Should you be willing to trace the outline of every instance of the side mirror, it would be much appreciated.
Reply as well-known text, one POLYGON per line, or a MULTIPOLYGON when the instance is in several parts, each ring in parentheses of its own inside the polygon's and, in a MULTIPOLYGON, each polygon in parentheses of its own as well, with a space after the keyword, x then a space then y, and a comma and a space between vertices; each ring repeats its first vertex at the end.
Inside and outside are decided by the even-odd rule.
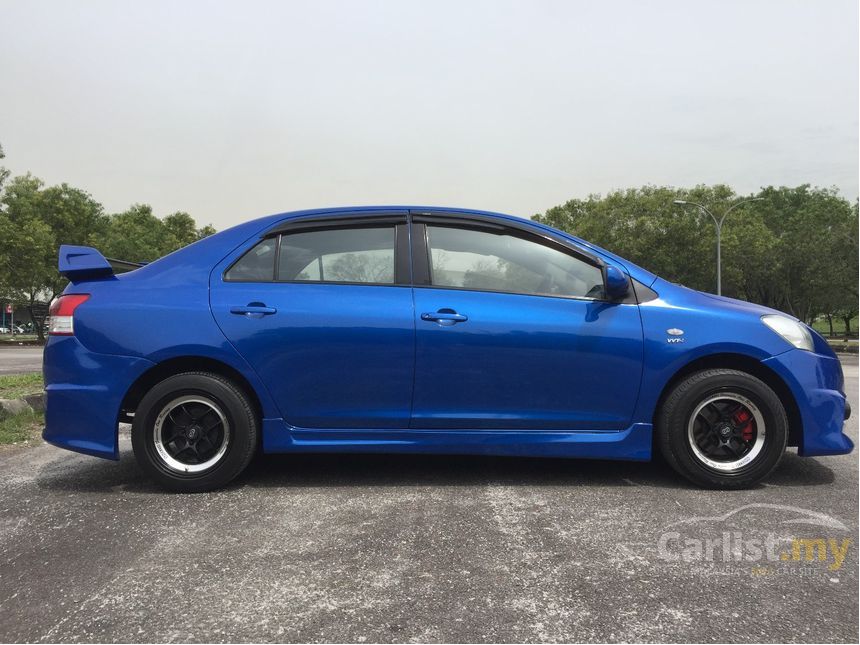
POLYGON ((605 286, 606 296, 611 300, 622 300, 628 295, 630 287, 630 282, 628 276, 619 268, 608 263, 605 268, 605 286))

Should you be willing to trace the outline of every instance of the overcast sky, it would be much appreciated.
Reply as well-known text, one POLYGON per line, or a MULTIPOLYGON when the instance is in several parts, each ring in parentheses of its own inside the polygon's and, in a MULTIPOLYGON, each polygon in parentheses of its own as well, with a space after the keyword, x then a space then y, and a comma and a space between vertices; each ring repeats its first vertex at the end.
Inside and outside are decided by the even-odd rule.
POLYGON ((849 200, 858 196, 858 12, 856 0, 567 1, 219 2, 104 1, 49 2, 0 0, 0 140, 13 173, 30 171, 50 184, 65 182, 87 190, 112 213, 138 202, 151 203, 160 217, 179 209, 220 228, 265 214, 308 207, 355 204, 408 203, 484 208, 528 216, 574 197, 642 184, 691 185, 724 181, 744 193, 768 184, 837 186, 849 200))

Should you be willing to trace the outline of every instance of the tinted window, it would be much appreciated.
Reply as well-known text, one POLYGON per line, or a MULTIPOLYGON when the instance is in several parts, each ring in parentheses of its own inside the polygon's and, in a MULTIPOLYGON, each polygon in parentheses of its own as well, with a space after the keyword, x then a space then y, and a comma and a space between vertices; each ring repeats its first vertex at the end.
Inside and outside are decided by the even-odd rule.
POLYGON ((284 234, 281 239, 278 279, 288 281, 313 281, 394 284, 395 275, 395 227, 334 229, 284 234))
POLYGON ((274 274, 275 251, 277 243, 277 238, 270 238, 262 241, 250 250, 228 270, 225 276, 226 280, 247 281, 272 281, 274 274))
POLYGON ((529 294, 586 297, 601 297, 603 285, 602 270, 571 255, 542 244, 511 235, 464 229, 427 225, 432 285, 529 294))

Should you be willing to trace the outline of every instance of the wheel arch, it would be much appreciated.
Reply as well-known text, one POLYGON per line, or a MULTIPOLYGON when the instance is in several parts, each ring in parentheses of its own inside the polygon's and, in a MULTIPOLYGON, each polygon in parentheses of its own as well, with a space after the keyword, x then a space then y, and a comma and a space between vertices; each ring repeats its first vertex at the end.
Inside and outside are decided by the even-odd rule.
POLYGON ((120 422, 130 422, 133 414, 144 395, 157 383, 172 376, 185 372, 198 372, 203 371, 215 373, 230 380, 245 393, 252 405, 259 422, 263 417, 262 404, 256 390, 246 378, 236 368, 216 359, 198 356, 180 356, 170 358, 156 364, 137 378, 127 391, 120 407, 120 422))
POLYGON ((802 447, 803 435, 802 421, 799 408, 794 396, 789 387, 779 375, 756 358, 747 355, 735 353, 716 353, 699 357, 685 364, 675 372, 663 387, 654 410, 652 421, 656 425, 657 417, 665 399, 675 386, 679 382, 691 374, 708 369, 732 369, 745 372, 761 380, 773 390, 784 404, 789 424, 788 446, 802 447))

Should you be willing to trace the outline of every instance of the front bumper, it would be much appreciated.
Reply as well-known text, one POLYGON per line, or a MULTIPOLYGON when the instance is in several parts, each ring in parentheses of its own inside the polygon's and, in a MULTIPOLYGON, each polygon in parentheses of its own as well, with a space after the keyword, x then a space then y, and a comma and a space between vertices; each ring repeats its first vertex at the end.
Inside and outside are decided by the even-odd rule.
POLYGON ((850 414, 850 408, 844 393, 844 381, 840 362, 838 358, 796 349, 767 359, 763 363, 775 371, 786 383, 792 391, 800 414, 802 429, 798 447, 799 454, 803 456, 837 455, 850 453, 855 445, 843 432, 844 421, 850 414))
POLYGON ((134 381, 154 364, 142 358, 95 353, 88 350, 74 337, 49 337, 44 351, 43 368, 46 395, 45 428, 42 435, 45 441, 66 449, 104 458, 118 459, 118 418, 123 398, 134 381))

